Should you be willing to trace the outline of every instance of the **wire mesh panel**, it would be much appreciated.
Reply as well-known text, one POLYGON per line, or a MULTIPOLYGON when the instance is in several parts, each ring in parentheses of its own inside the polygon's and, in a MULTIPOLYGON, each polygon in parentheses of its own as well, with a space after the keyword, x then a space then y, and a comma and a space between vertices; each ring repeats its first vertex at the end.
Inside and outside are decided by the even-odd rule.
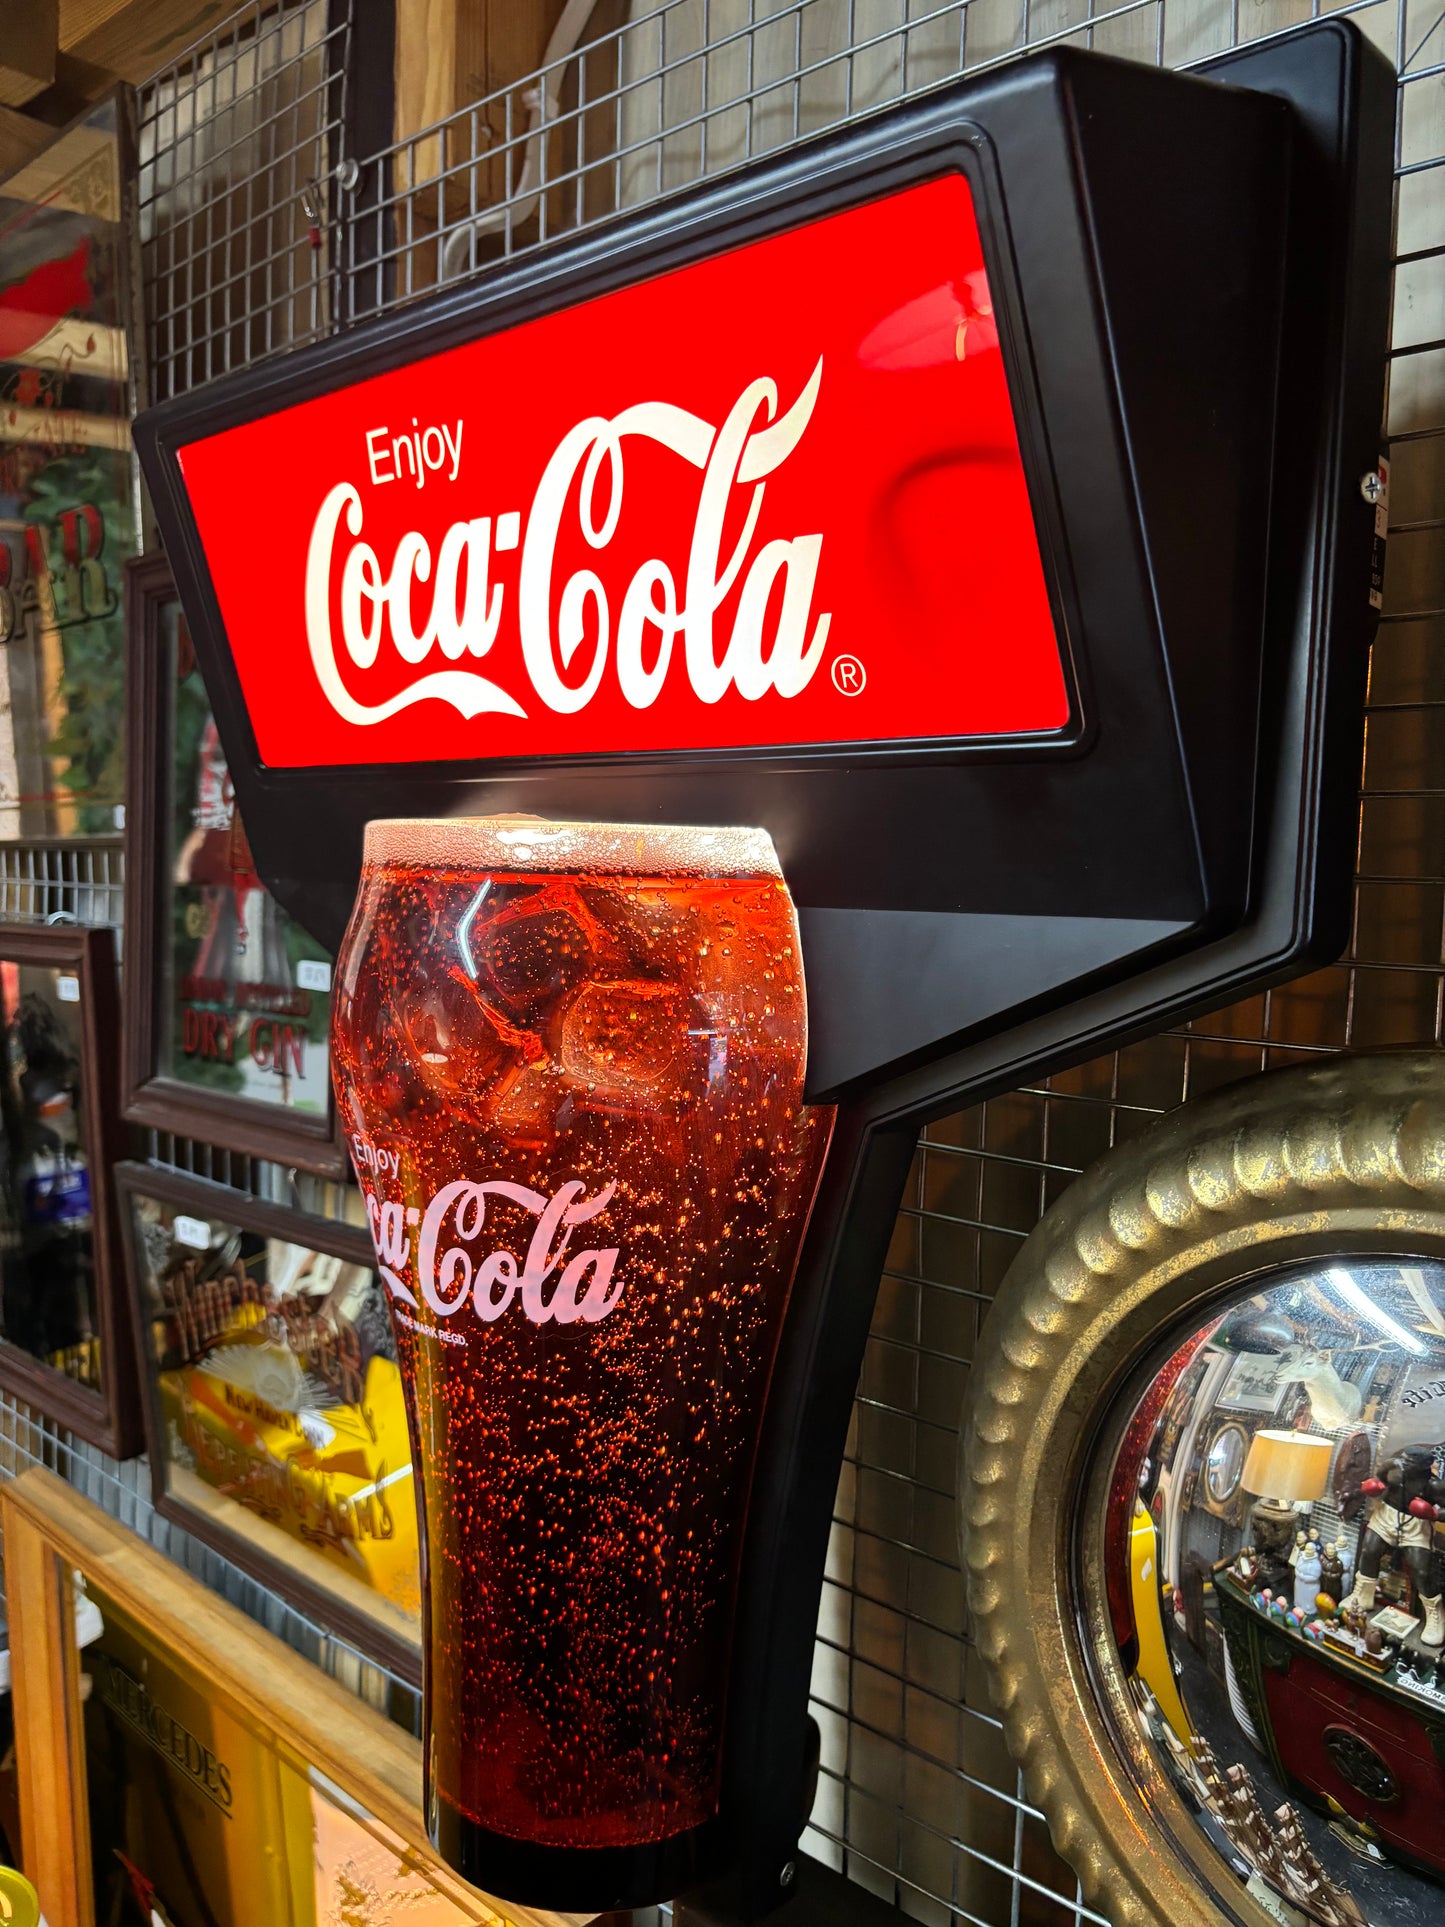
MULTIPOLYGON (((1323 1052, 1441 1042, 1445 915, 1445 20, 1443 0, 1354 0, 1346 7, 1399 71, 1394 324, 1387 425, 1393 469, 1385 618, 1372 656, 1352 947, 1341 964, 932 1126, 919 1146, 884 1274, 843 1471, 816 1651, 812 1703, 823 1733, 822 1778, 806 1847, 914 1917, 945 1927, 1092 1921, 1004 1752, 968 1638, 954 1526, 956 1434, 973 1354, 997 1286, 1028 1230, 1085 1164, 1171 1107, 1242 1075, 1323 1052)), ((544 66, 360 163, 376 191, 365 215, 324 187, 339 160, 348 13, 322 0, 253 8, 140 93, 142 250, 151 390, 160 397, 327 330, 345 315, 332 271, 345 268, 358 307, 395 303, 955 76, 1059 41, 1175 66, 1320 16, 1312 0, 964 0, 680 0, 554 4, 551 54, 544 66)), ((0 1401, 0 1469, 47 1462, 268 1624, 410 1722, 416 1709, 403 1690, 149 1512, 144 1467, 119 1467, 0 1401)), ((0 906, 20 915, 119 920, 119 851, 34 848, 0 854, 0 906)), ((187 1141, 155 1136, 151 1157, 252 1193, 349 1217, 355 1194, 187 1141)))
POLYGON ((1333 10, 1296 0, 955 0, 678 0, 629 8, 584 2, 563 8, 547 63, 362 163, 383 181, 373 208, 351 225, 352 266, 371 281, 364 302, 383 307, 639 205, 968 72, 975 73, 1030 49, 1063 43, 1178 66, 1319 15, 1395 9, 1391 0, 1352 0, 1333 10))
MULTIPOLYGON (((1017 1804, 1017 1785, 987 1714, 964 1617, 953 1526, 958 1415, 979 1334, 1006 1268, 1043 1211, 1090 1161, 1180 1103, 1252 1073, 1334 1051, 1441 1044, 1442 918, 1445 914, 1445 542, 1445 99, 1445 8, 1388 1, 1354 10, 1364 31, 1392 56, 1400 75, 1393 339, 1386 417, 1393 492, 1385 612, 1371 662, 1352 943, 1342 963, 929 1127, 914 1162, 878 1302, 838 1506, 833 1569, 822 1622, 815 1687, 825 1728, 825 1784, 810 1845, 920 1919, 1056 1923, 1077 1917, 1076 1883, 1053 1856, 1036 1815, 1017 1804)), ((1115 9, 1109 34, 1148 23, 1156 55, 1189 58, 1311 16, 1308 7, 1184 6, 1115 9)), ((1014 10, 1023 31, 1041 20, 1038 7, 1014 10)))
POLYGON ((119 930, 123 916, 123 879, 122 838, 118 836, 40 839, 0 845, 0 921, 112 926, 119 930))
POLYGON ((148 1160, 168 1170, 227 1186, 249 1197, 364 1228, 368 1227, 362 1197, 354 1184, 327 1179, 287 1166, 200 1142, 174 1133, 151 1129, 145 1134, 148 1160))
POLYGON ((329 331, 335 313, 328 245, 334 177, 344 116, 350 13, 326 0, 287 0, 281 6, 252 7, 138 92, 138 216, 146 326, 146 362, 151 400, 161 400, 255 359, 329 331))

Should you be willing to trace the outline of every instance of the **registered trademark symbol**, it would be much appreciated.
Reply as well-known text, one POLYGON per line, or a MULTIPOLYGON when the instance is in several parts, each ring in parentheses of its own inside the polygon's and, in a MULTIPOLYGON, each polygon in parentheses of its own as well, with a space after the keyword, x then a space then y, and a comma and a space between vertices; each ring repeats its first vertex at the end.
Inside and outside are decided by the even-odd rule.
POLYGON ((831 666, 831 676, 834 686, 840 694, 851 697, 861 694, 866 684, 866 674, 863 664, 857 657, 850 654, 841 654, 834 659, 831 666))

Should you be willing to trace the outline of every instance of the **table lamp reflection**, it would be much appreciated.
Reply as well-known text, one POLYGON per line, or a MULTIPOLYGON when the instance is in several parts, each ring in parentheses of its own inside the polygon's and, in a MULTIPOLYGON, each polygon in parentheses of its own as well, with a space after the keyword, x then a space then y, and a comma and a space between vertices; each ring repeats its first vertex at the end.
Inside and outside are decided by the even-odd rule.
POLYGON ((1290 1581, 1289 1556, 1296 1526, 1295 1506, 1319 1499, 1326 1491, 1333 1447, 1329 1439, 1301 1432, 1261 1430, 1252 1441, 1241 1478, 1244 1489, 1257 1496, 1251 1515, 1251 1531, 1259 1565, 1259 1583, 1277 1591, 1290 1581))

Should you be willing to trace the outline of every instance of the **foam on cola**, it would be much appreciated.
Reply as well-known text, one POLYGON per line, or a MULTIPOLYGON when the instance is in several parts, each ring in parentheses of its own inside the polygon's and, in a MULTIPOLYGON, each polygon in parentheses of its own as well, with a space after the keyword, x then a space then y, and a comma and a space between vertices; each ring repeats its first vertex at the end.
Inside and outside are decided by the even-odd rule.
POLYGON ((426 1560, 428 1773, 434 1838, 463 1871, 511 1898, 547 1901, 559 1855, 608 1856, 621 1902, 643 1904, 662 1875, 657 1847, 689 1840, 716 1811, 729 1630, 748 1489, 770 1367, 832 1116, 802 1103, 807 1018, 795 916, 769 839, 762 831, 580 825, 491 818, 370 825, 361 890, 339 961, 333 1044, 336 1087, 393 1311, 413 1420, 426 1560))

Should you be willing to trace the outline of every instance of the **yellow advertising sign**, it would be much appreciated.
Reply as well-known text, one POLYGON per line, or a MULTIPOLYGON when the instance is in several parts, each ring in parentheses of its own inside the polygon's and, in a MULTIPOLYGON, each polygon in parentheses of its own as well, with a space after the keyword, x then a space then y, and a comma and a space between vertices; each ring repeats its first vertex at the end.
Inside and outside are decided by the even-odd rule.
POLYGON ((34 1888, 20 1871, 7 1867, 0 1867, 0 1927, 39 1927, 41 1917, 38 1899, 34 1888))

